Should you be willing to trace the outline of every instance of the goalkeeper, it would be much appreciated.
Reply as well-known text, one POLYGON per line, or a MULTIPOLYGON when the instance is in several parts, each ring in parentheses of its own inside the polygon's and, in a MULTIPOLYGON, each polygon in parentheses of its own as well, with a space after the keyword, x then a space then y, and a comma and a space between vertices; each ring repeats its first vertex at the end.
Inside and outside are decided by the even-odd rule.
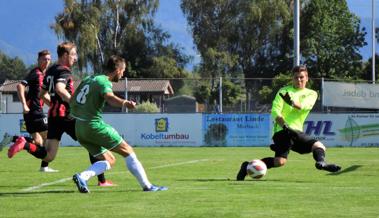
MULTIPOLYGON (((261 159, 266 165, 268 169, 275 167, 282 167, 287 161, 290 150, 294 151, 301 154, 313 153, 313 158, 316 160, 315 167, 320 170, 325 170, 331 172, 338 172, 341 168, 340 166, 333 164, 328 164, 325 160, 325 147, 321 142, 310 137, 303 132, 303 126, 304 122, 315 103, 317 99, 317 92, 306 87, 308 80, 308 72, 306 66, 297 66, 293 68, 293 85, 283 87, 278 91, 272 104, 271 116, 275 122, 273 129, 274 134, 272 138, 274 143, 270 147, 275 153, 275 157, 266 157, 261 159)), ((237 180, 243 180, 247 174, 246 169, 248 162, 246 161, 241 164, 241 167, 237 175, 237 180)))

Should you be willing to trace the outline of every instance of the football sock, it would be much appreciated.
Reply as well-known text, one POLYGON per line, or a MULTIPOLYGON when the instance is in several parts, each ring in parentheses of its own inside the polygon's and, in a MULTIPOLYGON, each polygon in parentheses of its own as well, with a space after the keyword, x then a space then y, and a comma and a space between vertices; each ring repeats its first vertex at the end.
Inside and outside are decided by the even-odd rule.
MULTIPOLYGON (((100 173, 102 174, 97 175, 98 181, 102 183, 104 183, 106 180, 104 174, 105 173, 100 173)), ((100 161, 94 157, 89 153, 89 156, 91 164, 93 164, 98 161, 100 161)))
POLYGON ((139 183, 142 188, 150 188, 151 186, 151 184, 148 179, 145 171, 142 165, 136 156, 136 155, 137 154, 133 153, 131 154, 125 158, 125 160, 128 170, 135 176, 139 183))
POLYGON ((266 165, 268 170, 269 169, 275 167, 274 162, 275 158, 271 157, 267 157, 260 160, 263 161, 266 165))
POLYGON ((30 143, 34 143, 34 139, 32 137, 24 136, 25 140, 30 143))
POLYGON ((46 167, 50 164, 49 163, 45 161, 41 161, 41 167, 46 167))
POLYGON ((313 157, 316 162, 321 162, 325 160, 325 151, 321 148, 317 148, 313 150, 313 157))
POLYGON ((110 163, 108 161, 104 160, 100 161, 98 161, 93 164, 86 170, 80 173, 80 177, 87 181, 92 177, 96 175, 102 174, 103 173, 107 170, 111 169, 110 163))
POLYGON ((47 156, 47 152, 45 147, 31 143, 26 142, 24 148, 24 150, 28 151, 29 153, 39 159, 42 159, 46 157, 47 156))
POLYGON ((16 141, 19 136, 15 135, 14 135, 12 139, 13 144, 15 141, 16 143, 16 141))

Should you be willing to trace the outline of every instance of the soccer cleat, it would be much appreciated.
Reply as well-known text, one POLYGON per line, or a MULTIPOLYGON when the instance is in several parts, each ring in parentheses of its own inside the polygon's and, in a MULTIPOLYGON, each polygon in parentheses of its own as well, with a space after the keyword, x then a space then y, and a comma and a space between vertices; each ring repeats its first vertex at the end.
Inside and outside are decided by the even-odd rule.
POLYGON ((90 192, 87 185, 86 181, 81 178, 79 174, 75 174, 74 176, 73 174, 73 180, 75 183, 79 191, 79 192, 84 193, 88 193, 90 192))
POLYGON ((56 170, 49 167, 41 167, 39 170, 40 172, 51 173, 59 172, 59 170, 56 170))
POLYGON ((98 186, 103 187, 107 187, 118 186, 112 182, 113 181, 107 180, 104 182, 100 182, 99 180, 98 185, 98 186))
POLYGON ((168 188, 164 186, 160 186, 153 185, 152 184, 150 188, 145 187, 144 189, 143 187, 143 191, 148 192, 164 191, 168 190, 168 188))
POLYGON ((17 153, 23 149, 25 145, 26 141, 24 137, 20 136, 21 137, 18 137, 15 143, 9 147, 8 153, 8 157, 11 158, 17 153))
POLYGON ((0 143, 0 151, 2 151, 4 147, 11 143, 13 138, 12 136, 7 133, 4 133, 4 135, 2 141, 0 143))
POLYGON ((245 178, 247 174, 247 168, 248 162, 246 161, 242 163, 240 167, 240 169, 236 177, 236 180, 239 181, 243 181, 245 178))
POLYGON ((330 172, 337 172, 341 170, 341 167, 335 164, 328 164, 324 161, 318 161, 320 162, 316 162, 315 167, 320 170, 324 170, 330 172))

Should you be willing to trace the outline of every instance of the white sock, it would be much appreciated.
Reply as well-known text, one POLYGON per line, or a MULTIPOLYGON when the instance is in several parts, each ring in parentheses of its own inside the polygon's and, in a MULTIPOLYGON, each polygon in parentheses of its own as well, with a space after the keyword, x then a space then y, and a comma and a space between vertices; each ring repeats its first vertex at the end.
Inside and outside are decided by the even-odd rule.
POLYGON ((96 176, 100 174, 105 172, 107 170, 111 169, 111 167, 108 161, 104 160, 102 161, 98 161, 93 164, 86 170, 80 173, 80 177, 86 181, 88 181, 91 177, 96 176))
POLYGON ((128 170, 135 176, 139 183, 142 188, 150 188, 151 186, 151 184, 148 179, 144 169, 142 165, 136 156, 136 155, 137 154, 133 153, 131 154, 125 158, 125 160, 128 170))

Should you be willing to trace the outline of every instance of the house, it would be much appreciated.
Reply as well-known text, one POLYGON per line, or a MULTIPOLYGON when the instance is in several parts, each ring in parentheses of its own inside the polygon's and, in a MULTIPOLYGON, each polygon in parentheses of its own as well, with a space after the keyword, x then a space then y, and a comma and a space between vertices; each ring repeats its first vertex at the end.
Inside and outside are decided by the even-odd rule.
POLYGON ((181 96, 176 96, 165 100, 166 112, 171 113, 194 113, 199 112, 198 108, 198 104, 195 98, 195 97, 184 95, 179 95, 181 96))
MULTIPOLYGON (((123 98, 126 96, 127 99, 136 101, 137 103, 141 103, 147 101, 158 104, 157 105, 163 113, 165 107, 164 104, 164 100, 174 95, 174 91, 169 80, 138 79, 128 79, 126 80, 121 80, 117 83, 113 83, 113 90, 116 95, 123 98)), ((22 108, 17 93, 17 89, 16 87, 20 80, 6 80, 0 87, 0 113, 22 113, 22 108)), ((122 109, 106 106, 104 110, 106 112, 120 112, 122 109)), ((80 80, 76 80, 74 84, 75 90, 80 83, 80 80)), ((47 107, 45 110, 47 111, 47 107)))

